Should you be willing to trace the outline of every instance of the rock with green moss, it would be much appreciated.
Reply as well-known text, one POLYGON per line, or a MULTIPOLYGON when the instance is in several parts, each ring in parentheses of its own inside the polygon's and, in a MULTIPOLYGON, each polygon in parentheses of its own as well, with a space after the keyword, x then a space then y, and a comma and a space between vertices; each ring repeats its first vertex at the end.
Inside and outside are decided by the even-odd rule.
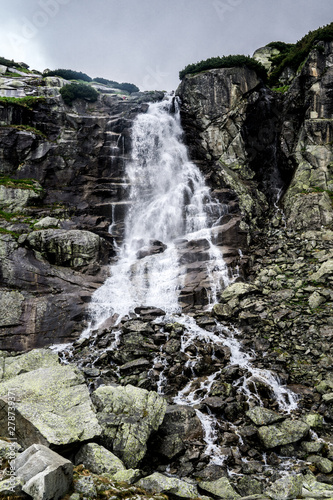
POLYGON ((81 448, 75 457, 75 465, 83 464, 85 468, 89 469, 92 473, 100 474, 105 473, 114 474, 120 471, 126 471, 125 467, 121 460, 108 450, 102 446, 95 443, 88 443, 81 447, 81 448))
POLYGON ((293 476, 287 476, 280 479, 274 482, 270 487, 265 490, 265 494, 271 498, 275 500, 292 500, 300 497, 302 490, 303 476, 299 475, 293 476))
POLYGON ((119 482, 125 482, 129 484, 132 484, 136 482, 141 478, 142 474, 140 470, 138 469, 127 469, 123 470, 119 470, 115 473, 113 474, 109 474, 106 476, 113 480, 119 482))
POLYGON ((214 481, 203 481, 199 483, 199 488, 209 493, 216 497, 222 498, 226 500, 232 500, 241 499, 240 495, 236 493, 232 486, 227 478, 221 477, 223 478, 218 479, 214 481))
POLYGON ((217 304, 213 307, 213 313, 217 318, 226 319, 232 316, 237 313, 238 308, 242 306, 243 301, 246 300, 249 295, 254 294, 259 294, 260 292, 258 287, 247 283, 241 282, 237 282, 230 285, 221 293, 220 298, 221 303, 217 304))
POLYGON ((46 229, 30 233, 27 238, 27 242, 34 250, 39 252, 48 260, 53 264, 68 267, 79 268, 100 259, 102 255, 106 252, 106 248, 102 239, 97 235, 89 231, 73 230, 49 229, 46 229))
POLYGON ((25 299, 23 294, 18 291, 1 291, 0 300, 0 327, 7 327, 19 324, 21 318, 23 303, 25 299))
POLYGON ((322 483, 317 481, 315 476, 311 474, 307 474, 303 479, 301 495, 304 499, 305 498, 328 499, 329 500, 333 498, 333 485, 322 483))
POLYGON ((273 423, 284 419, 285 417, 271 410, 267 409, 263 407, 254 407, 246 412, 246 415, 251 419, 253 423, 259 426, 266 426, 273 423))
POLYGON ((21 446, 16 442, 14 441, 10 442, 0 439, 0 459, 3 459, 10 460, 10 456, 12 455, 13 451, 17 453, 22 450, 21 446))
POLYGON ((103 429, 102 439, 106 446, 119 456, 124 463, 129 468, 135 468, 146 454, 147 446, 147 442, 152 432, 157 430, 163 420, 166 409, 166 400, 153 391, 149 391, 129 385, 124 387, 120 386, 107 386, 99 387, 93 394, 93 400, 98 410, 98 420, 103 429))
POLYGON ((34 205, 38 201, 40 201, 43 192, 41 186, 36 182, 38 189, 34 190, 33 186, 28 186, 24 189, 12 187, 5 186, 0 184, 0 209, 13 213, 25 211, 23 210, 30 205, 34 205))
POLYGON ((321 472, 325 474, 329 474, 331 473, 333 469, 333 465, 332 461, 319 455, 310 455, 307 457, 307 461, 312 463, 316 465, 317 469, 321 472))
POLYGON ((75 491, 83 495, 83 498, 97 498, 97 491, 93 478, 90 476, 82 476, 77 479, 74 483, 74 487, 75 491))
POLYGON ((199 497, 199 494, 197 488, 194 484, 191 484, 174 477, 169 477, 157 472, 153 474, 142 479, 135 484, 142 488, 151 493, 162 493, 169 494, 173 497, 180 498, 195 498, 199 497))
POLYGON ((329 259, 321 265, 321 266, 317 272, 313 274, 311 278, 314 280, 326 280, 333 275, 333 259, 329 259))
POLYGON ((16 477, 11 478, 7 479, 0 481, 0 497, 3 498, 10 498, 11 496, 16 497, 14 496, 19 495, 18 498, 22 498, 22 488, 24 484, 24 481, 20 478, 16 477))
POLYGON ((258 430, 259 437, 263 444, 265 448, 269 449, 288 444, 297 442, 306 437, 309 431, 310 427, 306 423, 299 420, 292 421, 288 419, 280 424, 260 427, 258 430))
POLYGON ((23 354, 16 356, 10 356, 6 357, 4 361, 3 378, 5 380, 9 379, 21 374, 41 368, 48 368, 55 367, 55 368, 59 366, 59 358, 57 354, 48 349, 36 349, 23 354))
POLYGON ((250 476, 244 475, 239 481, 237 484, 237 488, 241 495, 246 497, 247 496, 261 495, 262 491, 262 486, 260 482, 256 479, 255 479, 250 476))
POLYGON ((18 375, 0 384, 0 426, 4 429, 8 429, 8 408, 11 404, 9 397, 14 398, 16 406, 16 421, 15 436, 20 444, 25 447, 35 443, 39 443, 49 446, 62 446, 94 439, 101 434, 101 429, 98 423, 95 411, 91 402, 88 389, 84 382, 84 378, 79 370, 70 366, 55 365, 49 368, 41 368, 18 375))

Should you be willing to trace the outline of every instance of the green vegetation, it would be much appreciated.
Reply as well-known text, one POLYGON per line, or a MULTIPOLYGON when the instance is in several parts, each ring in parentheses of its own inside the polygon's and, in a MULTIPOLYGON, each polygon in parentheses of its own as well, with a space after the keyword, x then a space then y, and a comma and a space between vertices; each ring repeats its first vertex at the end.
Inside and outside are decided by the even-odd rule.
POLYGON ((0 209, 0 219, 3 219, 7 221, 8 223, 12 218, 16 217, 16 215, 12 213, 6 212, 0 209))
POLYGON ((286 67, 290 67, 296 71, 304 60, 305 60, 315 45, 320 41, 328 41, 333 40, 333 23, 331 23, 314 31, 311 31, 295 44, 283 44, 283 42, 273 42, 268 46, 273 47, 283 51, 279 55, 272 57, 271 60, 273 65, 271 73, 270 73, 268 82, 270 86, 274 86, 278 84, 279 78, 286 67))
POLYGON ((255 71, 262 80, 267 81, 267 72, 264 66, 260 63, 254 59, 248 56, 242 55, 228 55, 230 56, 217 57, 213 57, 203 61, 186 66, 179 74, 179 78, 182 80, 187 74, 194 74, 211 69, 220 68, 243 67, 247 67, 255 71))
POLYGON ((0 125, 2 127, 11 128, 15 129, 19 131, 25 131, 30 132, 36 135, 38 135, 46 139, 47 139, 46 135, 41 131, 34 127, 32 127, 28 125, 22 125, 0 125))
POLYGON ((285 93, 289 90, 290 86, 291 85, 283 85, 285 86, 277 87, 272 88, 273 91, 281 93, 285 93))
POLYGON ((94 78, 94 82, 109 86, 113 88, 125 91, 129 93, 138 92, 139 88, 135 85, 130 83, 118 83, 118 82, 99 77, 95 77, 97 78, 94 78))
POLYGON ((93 102, 97 100, 98 96, 98 92, 93 88, 86 84, 82 83, 74 83, 66 85, 60 89, 60 93, 64 101, 67 105, 71 105, 74 100, 80 98, 93 102))
MULTIPOLYGON (((55 76, 63 78, 67 80, 75 80, 79 82, 93 82, 92 78, 88 75, 84 73, 68 69, 60 69, 52 70, 46 69, 43 74, 43 77, 55 76)), ((118 83, 118 82, 99 77, 94 79, 94 82, 109 86, 109 87, 121 90, 129 93, 138 92, 139 88, 135 85, 131 83, 123 82, 125 83, 118 83)))
POLYGON ((15 60, 10 60, 3 57, 0 57, 0 64, 6 66, 15 67, 23 71, 29 68, 29 66, 24 63, 17 63, 13 61, 15 60))
POLYGON ((33 190, 38 193, 42 191, 42 188, 37 185, 36 184, 37 181, 33 179, 16 179, 0 174, 0 185, 3 185, 10 188, 24 189, 28 189, 33 190))
POLYGON ((35 97, 28 96, 19 98, 13 97, 0 97, 0 103, 16 104, 31 110, 34 108, 37 103, 42 103, 46 102, 46 101, 45 97, 35 97))
POLYGON ((0 228, 0 234, 8 234, 16 238, 18 238, 20 236, 19 233, 14 232, 1 227, 0 228))
POLYGON ((281 52, 288 52, 291 47, 295 44, 291 44, 280 41, 275 41, 277 42, 272 42, 268 44, 268 47, 274 48, 280 51, 281 52))
POLYGON ((92 82, 92 78, 87 75, 87 74, 68 69, 58 69, 54 70, 45 70, 43 74, 43 77, 55 76, 63 78, 67 80, 80 80, 88 82, 92 82))
POLYGON ((13 222, 13 223, 17 222, 22 223, 29 224, 30 228, 34 230, 34 225, 37 221, 37 220, 30 216, 28 216, 24 214, 18 213, 6 212, 2 210, 0 210, 0 221, 4 220, 7 222, 13 222))

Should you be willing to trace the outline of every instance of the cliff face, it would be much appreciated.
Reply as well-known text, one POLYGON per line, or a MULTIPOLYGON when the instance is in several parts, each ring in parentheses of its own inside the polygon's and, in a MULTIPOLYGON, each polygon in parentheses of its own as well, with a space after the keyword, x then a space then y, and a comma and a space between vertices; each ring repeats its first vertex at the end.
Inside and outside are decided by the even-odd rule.
POLYGON ((132 98, 103 94, 96 104, 77 100, 72 107, 64 106, 58 88, 50 85, 61 85, 59 78, 47 79, 47 88, 41 78, 22 78, 22 88, 40 97, 24 104, 0 101, 0 133, 1 155, 0 163, 1 251, 0 275, 2 291, 1 296, 0 331, 2 348, 19 350, 73 340, 84 328, 87 304, 93 292, 107 277, 107 265, 114 254, 113 246, 114 238, 119 242, 122 236, 122 223, 125 211, 128 186, 124 180, 124 164, 129 158, 131 124, 136 114, 147 109, 147 102, 162 98, 162 93, 142 95, 132 98), (109 223, 113 223, 113 238, 108 232, 109 223))
POLYGON ((332 92, 332 68, 331 63, 333 47, 332 42, 320 42, 311 53, 285 95, 272 91, 259 81, 254 72, 245 68, 217 69, 194 75, 187 75, 177 91, 182 101, 182 115, 187 141, 191 155, 211 177, 213 187, 220 186, 231 190, 237 194, 240 212, 245 223, 252 229, 263 224, 268 210, 278 203, 285 214, 289 229, 318 229, 322 226, 329 226, 332 222, 332 204, 330 198, 332 187, 332 150, 331 146, 332 92))
POLYGON ((222 299, 215 312, 220 318, 239 325, 248 343, 256 350, 262 341, 265 353, 264 364, 286 375, 290 383, 314 386, 320 377, 324 377, 333 359, 330 341, 333 335, 332 322, 332 219, 333 215, 332 196, 332 122, 333 42, 321 42, 312 51, 289 87, 284 87, 284 93, 274 92, 258 81, 250 70, 228 69, 212 70, 193 76, 186 76, 178 90, 183 104, 182 108, 185 137, 192 156, 204 169, 214 189, 218 189, 221 200, 229 204, 229 218, 240 220, 237 227, 245 233, 247 245, 240 245, 239 230, 233 232, 233 248, 240 247, 243 254, 240 260, 247 280, 259 288, 250 297, 242 299, 237 293, 222 299))
MULTIPOLYGON (((124 176, 124 164, 130 157, 130 131, 134 116, 147 109, 148 101, 162 99, 162 93, 147 93, 124 99, 120 96, 102 94, 97 103, 76 100, 72 107, 65 106, 59 95, 59 87, 65 82, 56 78, 41 79, 35 75, 21 78, 20 92, 40 97, 27 105, 8 102, 0 102, 1 183, 0 187, 1 221, 1 278, 2 294, 1 333, 4 348, 24 349, 74 339, 85 325, 87 304, 93 291, 104 281, 107 275, 106 265, 115 254, 114 243, 121 243, 124 217, 128 206, 128 184, 124 176), (107 230, 112 222, 112 236, 107 230)), ((244 68, 216 69, 185 77, 177 92, 181 100, 181 117, 191 158, 202 170, 211 186, 213 195, 228 208, 215 234, 215 239, 229 265, 238 267, 245 277, 250 271, 255 259, 254 250, 270 227, 285 227, 290 231, 321 231, 322 227, 330 228, 332 223, 332 132, 331 128, 332 110, 332 42, 321 42, 312 52, 285 94, 270 91, 258 78, 254 71, 244 68)))

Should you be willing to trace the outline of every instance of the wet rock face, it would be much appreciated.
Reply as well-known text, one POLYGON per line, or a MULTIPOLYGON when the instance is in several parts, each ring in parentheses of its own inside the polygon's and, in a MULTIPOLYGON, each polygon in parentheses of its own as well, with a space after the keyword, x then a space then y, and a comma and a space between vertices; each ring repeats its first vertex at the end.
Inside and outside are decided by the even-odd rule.
POLYGON ((294 162, 296 169, 293 179, 284 199, 284 205, 288 224, 292 227, 299 230, 313 230, 323 226, 331 226, 333 219, 332 203, 330 198, 333 184, 331 139, 333 134, 331 121, 332 117, 332 97, 331 93, 333 74, 333 70, 329 62, 333 51, 333 42, 325 42, 311 52, 302 69, 300 76, 294 80, 285 98, 285 111, 292 119, 285 122, 282 132, 282 146, 291 162, 294 162))
POLYGON ((231 213, 238 212, 249 231, 249 237, 270 207, 274 206, 284 193, 283 205, 289 227, 299 230, 314 229, 332 224, 332 206, 331 202, 332 180, 332 152, 330 148, 332 107, 331 99, 332 69, 330 62, 333 50, 332 42, 321 42, 320 47, 313 49, 298 76, 294 77, 288 92, 282 95, 267 89, 250 70, 228 69, 212 70, 196 75, 187 75, 177 91, 181 99, 182 118, 186 138, 191 156, 210 177, 214 187, 218 186, 226 189, 221 199, 232 193, 236 194, 237 203, 230 204, 231 213))
MULTIPOLYGON (((84 101, 75 101, 72 107, 64 106, 59 94, 59 88, 64 83, 52 78, 43 86, 40 78, 22 76, 22 93, 33 90, 40 98, 29 108, 9 103, 0 103, 0 159, 0 209, 8 215, 0 216, 0 222, 4 232, 0 234, 0 279, 2 288, 1 303, 6 308, 1 310, 0 327, 2 348, 19 350, 72 340, 84 329, 89 298, 105 279, 109 260, 114 254, 113 242, 122 240, 123 221, 127 208, 128 183, 124 179, 124 165, 129 158, 131 125, 136 115, 147 110, 147 102, 162 99, 163 93, 145 93, 123 99, 115 95, 101 94, 97 103, 91 104, 84 101), (107 230, 112 223, 112 236, 107 230)), ((163 251, 159 246, 153 251, 163 251)))

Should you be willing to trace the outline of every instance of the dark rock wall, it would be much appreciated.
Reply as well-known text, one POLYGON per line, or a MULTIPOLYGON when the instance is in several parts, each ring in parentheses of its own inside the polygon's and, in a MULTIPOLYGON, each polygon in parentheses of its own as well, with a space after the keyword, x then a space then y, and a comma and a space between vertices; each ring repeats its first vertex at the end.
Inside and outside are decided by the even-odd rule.
POLYGON ((1 208, 5 213, 1 219, 2 232, 0 236, 1 259, 0 270, 1 302, 0 325, 1 347, 5 349, 25 349, 67 341, 76 337, 83 330, 87 314, 87 304, 92 293, 107 277, 107 265, 114 254, 114 241, 121 242, 124 217, 127 205, 128 185, 124 179, 124 166, 130 154, 130 130, 134 116, 147 109, 147 101, 162 99, 163 93, 148 93, 125 99, 117 96, 102 95, 96 104, 77 100, 72 107, 64 106, 60 97, 42 99, 30 108, 10 103, 0 103, 0 174, 15 179, 36 179, 38 192, 25 185, 2 183, 0 197, 1 208), (113 224, 112 236, 107 230, 113 224))

